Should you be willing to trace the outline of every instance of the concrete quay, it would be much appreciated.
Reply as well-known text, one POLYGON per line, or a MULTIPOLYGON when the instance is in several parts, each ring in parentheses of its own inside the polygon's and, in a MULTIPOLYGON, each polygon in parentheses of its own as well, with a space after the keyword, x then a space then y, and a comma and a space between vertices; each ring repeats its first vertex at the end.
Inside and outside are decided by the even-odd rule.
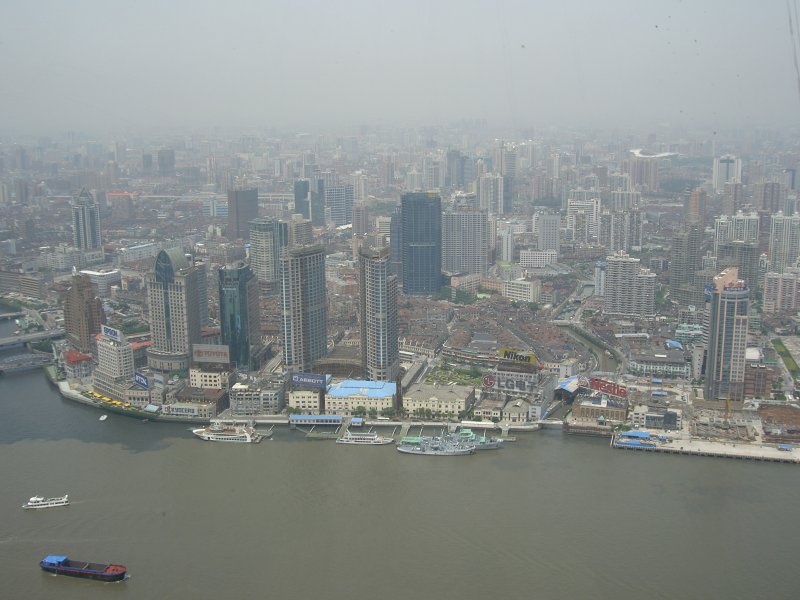
POLYGON ((744 443, 724 442, 701 439, 691 439, 669 438, 661 440, 655 437, 647 440, 634 440, 626 441, 615 435, 611 442, 611 447, 617 449, 685 455, 703 456, 782 463, 800 464, 800 448, 789 448, 782 450, 775 446, 744 443))

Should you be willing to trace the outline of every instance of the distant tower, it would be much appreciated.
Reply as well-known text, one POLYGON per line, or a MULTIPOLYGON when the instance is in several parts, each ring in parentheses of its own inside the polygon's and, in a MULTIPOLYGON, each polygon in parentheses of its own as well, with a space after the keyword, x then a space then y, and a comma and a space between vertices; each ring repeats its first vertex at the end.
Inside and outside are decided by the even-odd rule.
POLYGON ((289 371, 309 371, 313 366, 313 362, 325 356, 327 348, 327 309, 325 279, 325 258, 324 249, 320 246, 302 246, 290 248, 282 254, 280 262, 281 268, 281 296, 284 363, 289 371))
POLYGON ((368 380, 394 381, 399 371, 397 308, 398 282, 396 276, 391 274, 389 265, 390 251, 388 247, 379 249, 363 248, 359 254, 359 274, 361 350, 364 375, 368 380))
POLYGON ((310 207, 310 181, 307 179, 301 179, 294 182, 294 212, 303 215, 304 218, 309 219, 311 218, 310 207))
POLYGON ((278 283, 280 276, 280 251, 288 245, 288 231, 287 224, 272 218, 257 218, 250 222, 250 265, 259 282, 271 284, 278 283))
POLYGON ((702 286, 699 290, 695 284, 695 275, 702 265, 702 254, 701 250, 702 236, 702 228, 697 224, 691 224, 674 234, 672 248, 672 256, 670 268, 670 283, 672 299, 682 306, 691 305, 698 305, 702 300, 702 286))
POLYGON ((538 235, 537 239, 538 245, 538 250, 554 250, 560 253, 560 235, 561 217, 557 214, 539 214, 537 220, 538 235))
POLYGON ((708 291, 710 306, 707 333, 708 344, 706 366, 705 398, 709 400, 728 399, 737 401, 743 399, 747 341, 749 299, 750 291, 746 283, 738 277, 738 269, 734 267, 726 270, 713 278, 713 289, 708 291))
POLYGON ((652 318, 655 314, 655 289, 656 275, 640 265, 640 259, 628 256, 623 250, 606 258, 605 274, 603 283, 604 291, 604 314, 632 316, 643 318, 652 318))
POLYGON ((404 194, 401 198, 401 233, 402 273, 403 293, 408 294, 426 295, 437 293, 441 286, 441 238, 442 234, 441 219, 441 199, 437 192, 404 194))
POLYGON ((742 160, 731 155, 724 155, 714 159, 712 181, 715 193, 723 193, 725 183, 734 181, 741 182, 742 172, 742 160))
POLYGON ((352 225, 353 223, 353 234, 357 236, 362 236, 367 234, 370 230, 369 223, 369 213, 365 203, 358 203, 353 206, 352 225))
POLYGON ((325 208, 330 210, 332 223, 336 226, 341 226, 346 225, 352 222, 354 198, 354 186, 349 184, 325 187, 324 195, 325 199, 325 208))
POLYGON ((257 189, 237 189, 228 191, 228 225, 227 238, 232 240, 249 238, 249 225, 252 220, 258 218, 258 193, 257 189))
POLYGON ((161 251, 155 258, 153 271, 145 276, 150 319, 152 344, 148 352, 148 365, 154 369, 164 371, 182 371, 188 368, 192 344, 200 341, 200 318, 198 308, 198 275, 197 268, 191 264, 180 247, 161 251))
POLYGON ((261 340, 258 283, 250 267, 242 262, 219 267, 219 319, 221 327, 222 343, 229 348, 231 362, 241 370, 251 371, 258 368, 257 358, 260 353, 261 340))
POLYGON ((800 256, 800 215, 796 214, 791 216, 779 212, 771 217, 771 233, 769 241, 769 249, 770 271, 781 273, 788 267, 794 265, 800 256))
POLYGON ((175 149, 162 149, 157 152, 158 172, 159 176, 164 177, 175 177, 175 149))
POLYGON ((447 272, 465 274, 486 274, 488 267, 488 220, 486 211, 472 208, 460 208, 455 210, 447 210, 442 217, 442 269, 447 272))
POLYGON ((99 213, 99 207, 89 192, 84 187, 72 206, 73 240, 73 246, 82 250, 94 250, 101 247, 101 243, 99 213))
POLYGON ((92 354, 95 348, 95 337, 101 331, 101 327, 106 321, 101 299, 97 296, 90 280, 90 276, 85 274, 77 274, 72 276, 72 286, 64 296, 64 326, 66 338, 76 349, 85 354, 92 354))

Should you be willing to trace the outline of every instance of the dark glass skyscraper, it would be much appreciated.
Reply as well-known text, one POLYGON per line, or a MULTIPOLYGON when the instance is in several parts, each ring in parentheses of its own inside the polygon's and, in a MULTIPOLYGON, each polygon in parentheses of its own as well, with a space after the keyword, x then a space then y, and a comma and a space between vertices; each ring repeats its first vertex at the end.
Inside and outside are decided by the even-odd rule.
POLYGON ((241 262, 219 268, 219 317, 221 328, 222 343, 229 348, 231 362, 241 369, 249 371, 258 368, 257 360, 260 348, 260 327, 258 282, 249 266, 241 262))
POLYGON ((257 189, 249 189, 247 190, 230 190, 228 193, 228 228, 227 235, 228 239, 249 239, 250 221, 258 217, 258 193, 257 189))
POLYGON ((404 294, 423 295, 438 293, 441 286, 441 245, 442 235, 441 218, 441 199, 437 192, 408 193, 401 197, 401 224, 402 281, 404 294))
POLYGON ((304 218, 309 219, 311 218, 310 207, 310 181, 307 179, 301 179, 294 182, 294 212, 298 214, 302 214, 304 218))
POLYGON ((89 192, 84 187, 72 206, 73 236, 73 243, 74 247, 84 250, 94 250, 101 247, 100 225, 99 218, 99 207, 89 192))

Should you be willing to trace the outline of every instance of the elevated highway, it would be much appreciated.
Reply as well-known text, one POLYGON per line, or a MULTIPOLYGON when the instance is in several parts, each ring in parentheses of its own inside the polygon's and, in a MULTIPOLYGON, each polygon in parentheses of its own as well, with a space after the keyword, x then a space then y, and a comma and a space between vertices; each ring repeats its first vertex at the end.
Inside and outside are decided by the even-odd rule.
POLYGON ((22 345, 28 343, 60 338, 64 336, 64 329, 54 329, 46 331, 0 338, 0 349, 4 349, 22 345))

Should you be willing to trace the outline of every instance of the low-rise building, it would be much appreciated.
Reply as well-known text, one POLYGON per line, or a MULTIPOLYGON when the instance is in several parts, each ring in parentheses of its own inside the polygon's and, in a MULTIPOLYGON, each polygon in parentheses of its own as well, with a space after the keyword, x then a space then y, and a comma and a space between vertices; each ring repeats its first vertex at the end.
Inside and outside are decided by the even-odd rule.
POLYGON ((318 390, 297 389, 289 392, 288 397, 288 404, 289 408, 306 415, 320 415, 320 403, 318 390))
POLYGON ((385 381, 345 380, 329 386, 326 396, 325 413, 348 416, 353 414, 356 408, 363 407, 369 412, 377 411, 379 414, 382 410, 396 407, 396 383, 385 381))
POLYGON ((189 373, 189 386, 194 388, 207 389, 216 389, 229 390, 234 380, 234 373, 227 369, 214 368, 209 365, 202 367, 191 367, 189 373))
POLYGON ((628 365, 628 373, 649 376, 677 377, 689 379, 691 375, 691 363, 687 361, 683 351, 674 349, 654 350, 638 352, 632 352, 628 365))
POLYGON ((578 401, 573 407, 572 417, 577 420, 601 420, 609 421, 624 422, 626 418, 627 406, 626 402, 612 400, 608 397, 604 395, 602 396, 596 396, 586 400, 578 401))
POLYGON ((403 394, 403 408, 408 414, 413 415, 419 410, 429 410, 433 413, 455 417, 460 413, 470 410, 476 402, 475 389, 467 386, 455 385, 442 385, 418 383, 410 386, 403 394))
POLYGON ((65 374, 68 379, 83 379, 92 375, 94 368, 94 360, 92 355, 88 354, 84 354, 74 349, 70 349, 62 352, 63 363, 65 374))
POLYGON ((282 378, 255 383, 234 383, 229 392, 231 414, 238 416, 250 416, 279 414, 284 406, 284 397, 285 386, 282 378))
POLYGON ((630 410, 629 418, 632 426, 636 428, 652 428, 672 430, 680 430, 682 427, 682 411, 674 408, 655 408, 644 405, 637 405, 630 410))

